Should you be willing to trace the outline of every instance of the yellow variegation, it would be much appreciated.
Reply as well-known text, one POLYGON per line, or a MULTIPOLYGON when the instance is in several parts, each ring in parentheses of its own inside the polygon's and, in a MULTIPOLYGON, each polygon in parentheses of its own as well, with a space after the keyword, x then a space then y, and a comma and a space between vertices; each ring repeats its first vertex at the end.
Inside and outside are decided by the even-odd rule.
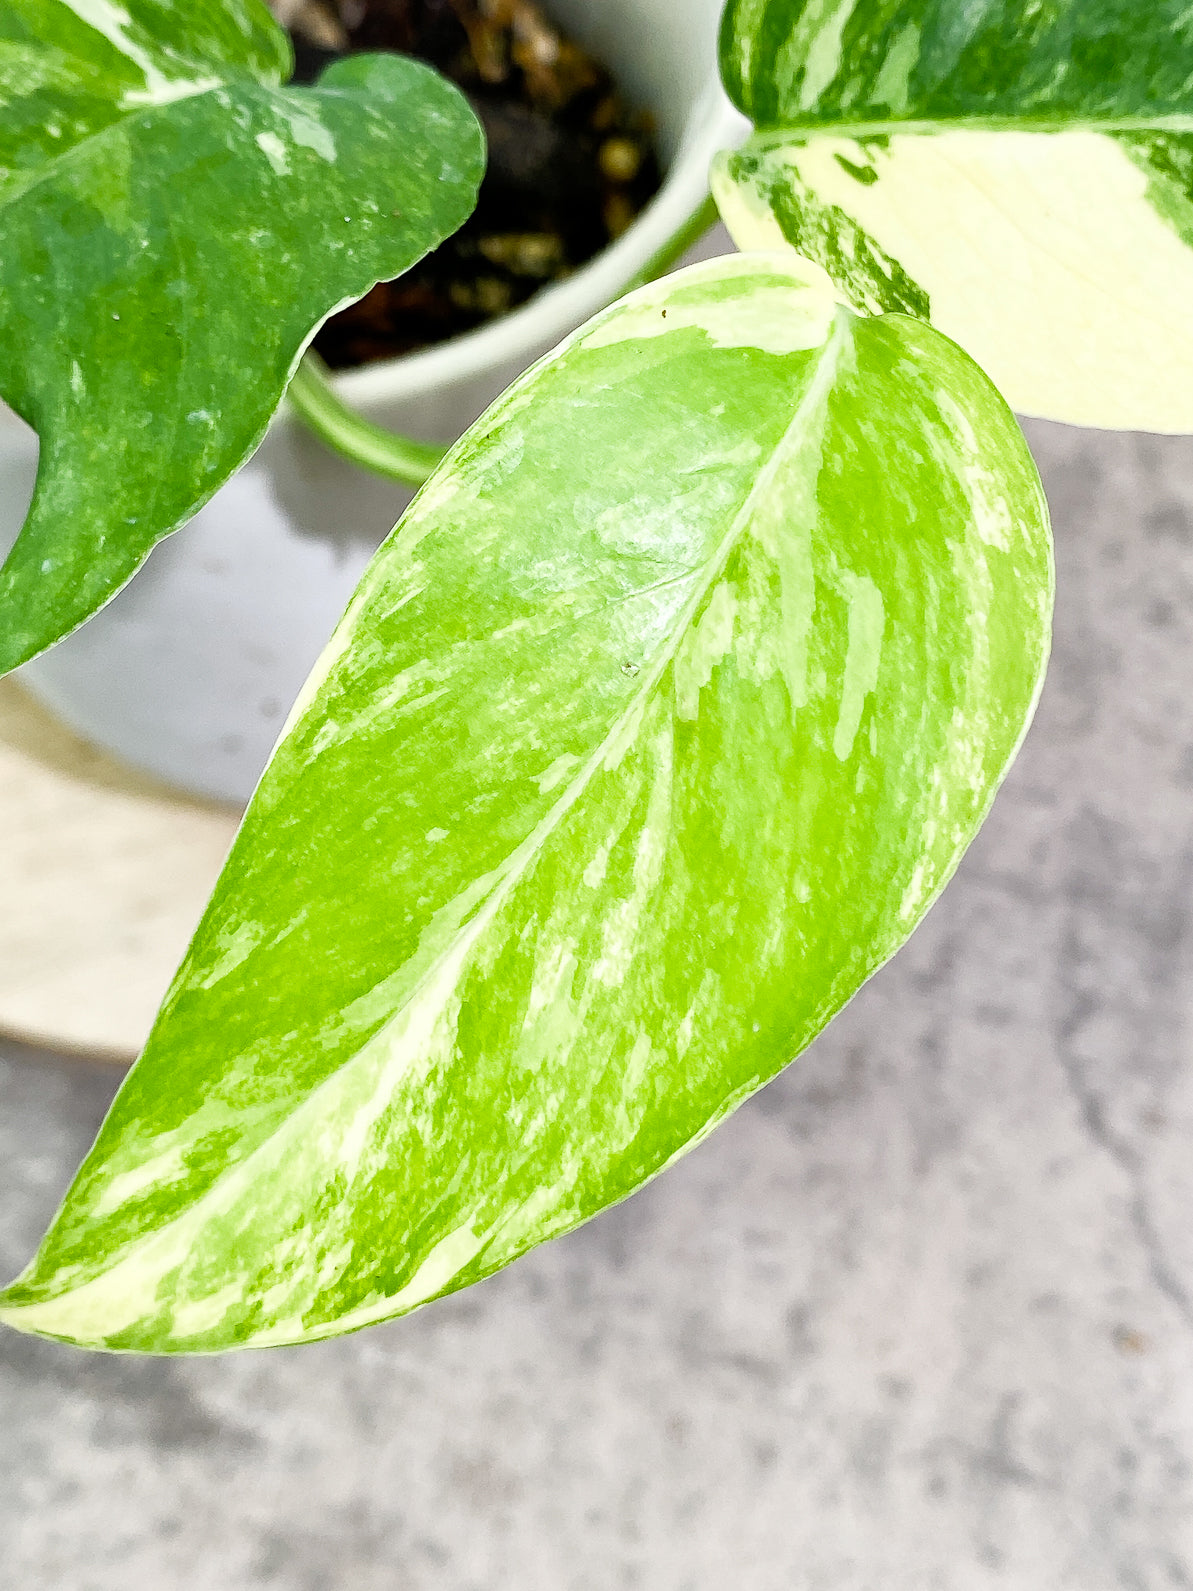
POLYGON ((451 453, 372 566, 290 722, 150 1039, 36 1259, 0 1297, 0 1320, 86 1346, 171 1352, 310 1341, 385 1319, 476 1280, 633 1191, 691 1146, 802 1049, 923 916, 981 821, 1032 713, 1047 649, 1052 574, 1045 508, 1032 462, 1009 410, 970 359, 926 324, 903 315, 857 318, 821 271, 787 255, 720 259, 639 291, 598 317, 513 387, 451 453))
POLYGON ((719 157, 713 176, 716 198, 735 240, 745 249, 788 245, 822 264, 855 308, 921 314, 967 349, 1018 410, 1078 424, 1178 432, 1193 430, 1193 51, 1193 12, 1169 1, 1141 9, 1119 0, 1003 0, 975 6, 948 0, 731 0, 724 21, 721 64, 729 90, 759 127, 745 149, 719 157))

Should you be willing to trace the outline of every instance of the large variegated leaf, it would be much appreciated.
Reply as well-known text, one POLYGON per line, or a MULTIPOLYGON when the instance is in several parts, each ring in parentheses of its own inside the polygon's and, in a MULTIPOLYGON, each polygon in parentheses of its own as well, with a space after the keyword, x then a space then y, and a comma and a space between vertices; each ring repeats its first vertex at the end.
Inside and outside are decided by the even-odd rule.
POLYGON ((853 316, 818 269, 786 255, 720 259, 639 291, 602 315, 514 386, 455 449, 374 563, 291 720, 157 1025, 37 1259, 0 1298, 0 1319, 88 1345, 170 1351, 309 1341, 396 1315, 481 1277, 628 1194, 690 1146, 795 1055, 916 925, 979 824, 1030 717, 1046 652, 1052 581, 1046 511, 1030 456, 1005 404, 966 356, 923 322, 853 316))
POLYGON ((313 329, 331 310, 406 268, 460 224, 472 207, 484 159, 480 131, 463 98, 425 66, 399 58, 360 57, 338 64, 315 89, 280 89, 289 61, 288 41, 256 0, 7 0, 0 8, 0 393, 40 434, 41 466, 29 518, 0 574, 0 671, 17 665, 76 626, 128 580, 155 542, 190 517, 256 446, 313 329))
POLYGON ((1181 0, 1141 6, 1120 0, 758 0, 730 0, 722 31, 722 69, 728 90, 760 129, 742 151, 718 158, 713 187, 730 230, 743 248, 789 245, 822 264, 855 307, 926 315, 980 362, 1016 409, 1074 423, 1168 431, 1193 431, 1193 11, 1181 0))

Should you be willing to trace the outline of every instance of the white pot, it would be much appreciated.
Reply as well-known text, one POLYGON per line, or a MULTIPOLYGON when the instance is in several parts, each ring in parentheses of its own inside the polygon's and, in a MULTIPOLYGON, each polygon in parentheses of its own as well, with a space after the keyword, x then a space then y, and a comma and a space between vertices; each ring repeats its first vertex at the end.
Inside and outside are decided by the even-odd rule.
MULTIPOLYGON (((79 631, 19 672, 24 685, 70 726, 121 758, 191 793, 239 803, 247 801, 295 697, 373 553, 409 500, 409 493, 336 457, 283 411, 250 461, 179 534, 161 543, 125 590, 79 631)), ((552 0, 548 7, 561 25, 607 60, 632 100, 653 109, 667 176, 658 195, 625 234, 589 265, 494 324, 430 350, 338 376, 334 383, 345 400, 382 425, 423 440, 448 441, 459 435, 524 368, 619 293, 695 211, 706 193, 709 161, 717 150, 738 141, 745 125, 724 99, 715 70, 715 39, 721 0, 552 0)), ((0 415, 0 547, 16 534, 31 493, 37 442, 11 415, 0 415)))

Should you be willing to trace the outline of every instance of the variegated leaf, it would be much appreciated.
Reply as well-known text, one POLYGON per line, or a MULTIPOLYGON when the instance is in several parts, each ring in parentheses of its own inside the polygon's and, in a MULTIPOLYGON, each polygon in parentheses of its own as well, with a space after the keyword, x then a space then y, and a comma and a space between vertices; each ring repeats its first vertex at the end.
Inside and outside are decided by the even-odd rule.
POLYGON ((859 310, 902 310, 927 317, 977 359, 1017 410, 1074 423, 1165 431, 1193 431, 1193 61, 1193 11, 1181 0, 1141 8, 1124 0, 898 0, 730 0, 722 31, 722 69, 729 92, 760 129, 743 150, 718 158, 713 185, 728 227, 743 248, 790 246, 822 264, 859 310))
POLYGON ((174 1352, 314 1340, 393 1316, 476 1280, 628 1194, 691 1146, 798 1053, 917 924, 981 821, 1032 712, 1047 646, 1052 574, 1045 506, 1032 462, 1009 410, 967 356, 921 321, 853 316, 818 269, 787 255, 722 258, 640 290, 598 317, 513 387, 454 450, 373 564, 294 714, 151 1038, 38 1256, 0 1299, 0 1319, 80 1344, 174 1352))
POLYGON ((77 626, 127 581, 157 541, 188 519, 257 446, 311 334, 326 314, 412 264, 467 218, 483 167, 483 137, 462 95, 428 68, 405 58, 360 56, 336 63, 315 88, 281 88, 290 61, 287 39, 257 0, 6 0, 0 7, 0 395, 36 429, 42 446, 37 486, 27 521, 0 572, 0 673, 26 660, 77 626))

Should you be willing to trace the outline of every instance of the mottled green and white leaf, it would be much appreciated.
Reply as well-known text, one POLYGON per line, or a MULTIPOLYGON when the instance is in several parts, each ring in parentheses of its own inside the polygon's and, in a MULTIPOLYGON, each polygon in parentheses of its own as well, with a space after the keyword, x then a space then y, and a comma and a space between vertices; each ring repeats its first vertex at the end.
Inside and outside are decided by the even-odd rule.
POLYGON ((978 826, 1031 715, 1047 650, 1052 573, 1045 506, 1031 459, 1008 408, 970 360, 928 325, 907 317, 855 318, 819 269, 788 255, 719 259, 637 292, 596 319, 514 386, 455 449, 373 564, 293 716, 149 1042, 33 1265, 0 1298, 0 1318, 18 1327, 93 1346, 176 1352, 309 1341, 391 1317, 478 1279, 631 1192, 686 1150, 796 1055, 915 926, 978 826))
POLYGON ((11 0, 0 9, 0 395, 39 432, 41 455, 36 492, 26 524, 0 573, 0 671, 16 666, 72 629, 119 589, 159 539, 189 518, 257 445, 311 333, 330 311, 409 266, 464 221, 473 204, 484 158, 481 132, 461 95, 427 68, 402 58, 358 57, 337 64, 314 89, 282 88, 290 58, 286 37, 256 0, 11 0))
POLYGON ((1121 0, 993 0, 980 6, 925 0, 730 0, 722 28, 722 72, 731 95, 759 127, 743 150, 718 157, 713 186, 730 231, 743 248, 790 246, 824 266, 853 306, 867 311, 902 310, 927 317, 977 358, 1016 409, 1074 423, 1165 431, 1193 431, 1193 14, 1182 0, 1141 8, 1121 0))

